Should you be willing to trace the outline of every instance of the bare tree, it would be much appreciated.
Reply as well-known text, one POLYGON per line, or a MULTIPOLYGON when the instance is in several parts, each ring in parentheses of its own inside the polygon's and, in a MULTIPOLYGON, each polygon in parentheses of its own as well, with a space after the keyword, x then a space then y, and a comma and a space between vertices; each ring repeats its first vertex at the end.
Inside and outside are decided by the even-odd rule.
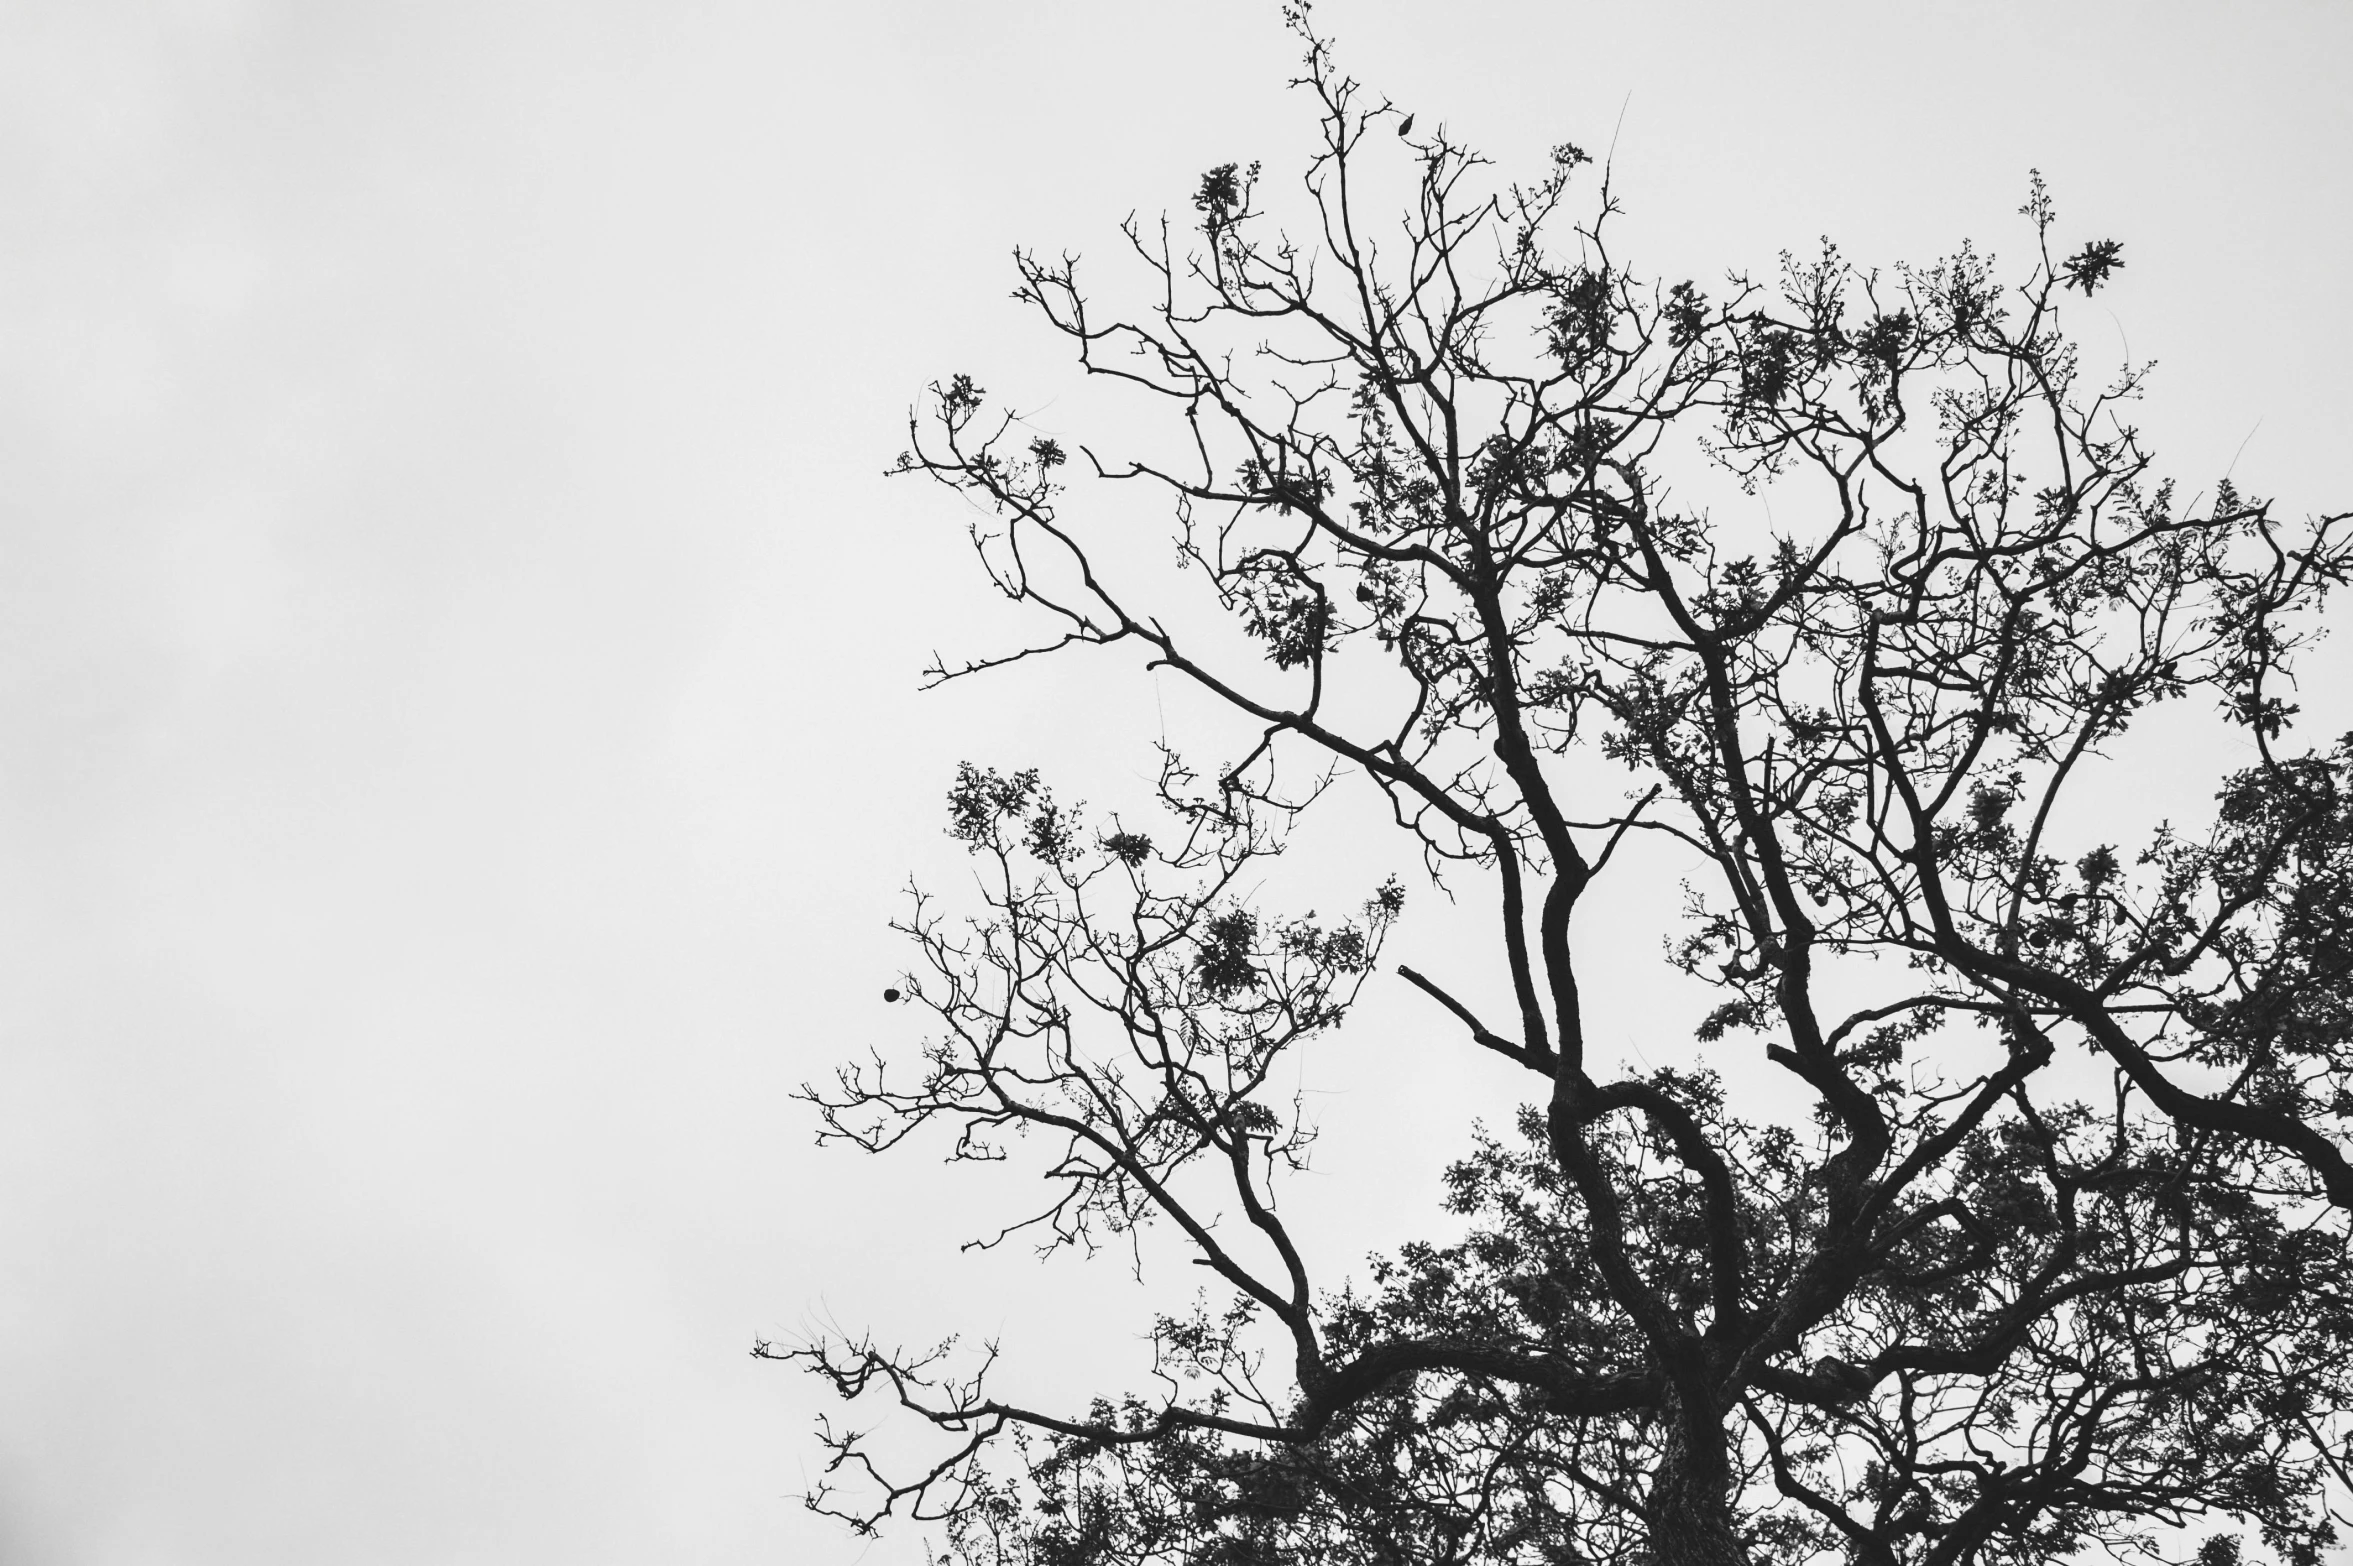
POLYGON ((1253 169, 1221 165, 1200 182, 1197 230, 1126 226, 1157 297, 1133 320, 1098 316, 1071 260, 1019 254, 1020 293, 1081 361, 1166 413, 1182 463, 1083 456, 1095 479, 1163 496, 1191 588, 1139 600, 1071 505, 1066 449, 997 412, 967 376, 938 386, 900 463, 979 502, 974 540, 997 585, 1049 627, 1034 648, 1131 647, 1246 720, 1250 741, 1205 774, 1164 752, 1157 821, 1089 827, 1032 775, 965 770, 950 795, 951 828, 986 868, 987 909, 961 921, 916 898, 909 993, 936 1028, 911 1072, 875 1059, 813 1094, 829 1135, 877 1152, 939 1127, 960 1160, 1050 1144, 1046 1200, 1011 1226, 1052 1250, 1151 1223, 1173 1232, 1227 1294, 1155 1326, 1159 1389, 1056 1412, 1007 1399, 978 1364, 839 1338, 758 1350, 904 1407, 943 1444, 904 1473, 834 1429, 825 1507, 868 1529, 895 1513, 941 1522, 962 1557, 995 1562, 2032 1561, 2197 1549, 2205 1566, 2237 1560, 2242 1530, 2302 1566, 2334 1536, 2352 1347, 2353 743, 2291 745, 2290 659, 2353 558, 2342 513, 2293 524, 2227 482, 2192 500, 2158 479, 2126 415, 2142 373, 2089 386, 2058 317, 2124 263, 2112 240, 2067 247, 2038 178, 2024 211, 2035 249, 2019 282, 1969 248, 1930 267, 1864 271, 1828 249, 1764 282, 1645 283, 1610 250, 1608 179, 1567 146, 1533 186, 1492 187, 1479 157, 1348 81, 1298 16, 1320 127, 1303 236, 1270 231, 1253 169), (1526 1070, 1535 1098, 1512 1137, 1478 1134, 1445 1193, 1462 1237, 1404 1248, 1355 1281, 1315 1279, 1272 1194, 1311 1134, 1273 1066, 1344 1019, 1403 903, 1393 882, 1340 922, 1251 907, 1245 875, 1332 786, 1370 782, 1437 877, 1493 904, 1500 1015, 1465 1003, 1480 977, 1395 971, 1433 1025, 1526 1070), (1710 1051, 1762 1051, 1803 1106, 1787 1123, 1734 1113, 1712 1073, 1623 1070, 1588 1050, 1577 929, 1612 906, 1612 853, 1638 832, 1674 845, 1696 888, 1671 960, 1718 996, 1696 1031, 1710 1051), (2251 764, 2221 775, 2211 826, 2103 842, 2095 800, 2117 738, 2163 702, 2210 705, 2251 764), (1769 488, 1777 527, 1680 502, 1666 472, 1769 488), (1376 223, 1358 193, 1384 161, 1411 177, 1402 220, 1376 223))

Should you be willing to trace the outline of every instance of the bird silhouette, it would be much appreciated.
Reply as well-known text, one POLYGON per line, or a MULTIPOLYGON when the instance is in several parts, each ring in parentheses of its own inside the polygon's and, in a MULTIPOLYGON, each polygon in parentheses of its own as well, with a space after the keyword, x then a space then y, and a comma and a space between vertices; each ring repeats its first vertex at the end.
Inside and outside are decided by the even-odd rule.
POLYGON ((1409 134, 1414 122, 1415 114, 1407 113, 1399 124, 1397 132, 1401 139, 1409 134))
POLYGON ((1832 1384, 1843 1397, 1852 1400, 1866 1395, 1874 1384, 1874 1379, 1867 1370, 1848 1361, 1832 1356, 1825 1355, 1818 1358, 1811 1369, 1816 1377, 1832 1384))

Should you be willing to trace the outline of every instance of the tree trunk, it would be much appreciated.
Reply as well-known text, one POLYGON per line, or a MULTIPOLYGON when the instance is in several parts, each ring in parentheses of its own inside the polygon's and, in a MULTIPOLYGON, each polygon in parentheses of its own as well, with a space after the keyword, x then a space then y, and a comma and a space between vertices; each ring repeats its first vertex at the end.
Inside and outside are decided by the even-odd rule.
POLYGON ((1750 1566, 1750 1558, 1735 1526, 1730 1497, 1730 1469, 1720 1421, 1703 1414, 1696 1419, 1674 1410, 1667 1419, 1667 1442, 1645 1506, 1652 1566, 1750 1566))

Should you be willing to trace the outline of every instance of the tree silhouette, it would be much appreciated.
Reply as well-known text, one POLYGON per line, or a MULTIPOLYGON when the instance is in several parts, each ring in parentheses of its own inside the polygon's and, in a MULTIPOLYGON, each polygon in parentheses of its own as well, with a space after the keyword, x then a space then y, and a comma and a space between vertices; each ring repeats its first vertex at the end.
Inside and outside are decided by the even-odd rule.
POLYGON ((1305 239, 1269 230, 1253 166, 1219 165, 1199 185, 1197 235, 1128 222, 1157 298, 1136 320, 1098 317, 1070 260, 1019 254, 1020 299, 1180 434, 1183 464, 1081 455, 1096 479, 1165 496, 1188 587, 1139 599, 1069 502, 1063 446, 1020 429, 965 375, 937 387, 899 464, 978 501, 974 541, 997 586, 1051 628, 1023 652, 935 670, 945 680, 1071 646, 1131 647, 1247 721, 1252 741, 1207 776, 1163 750, 1156 822, 1091 827, 1032 774, 964 769, 950 795, 951 829, 985 869, 987 909, 959 922, 920 894, 903 926, 921 955, 903 989, 934 1029, 911 1070, 873 1059, 812 1094, 829 1135, 878 1152, 936 1126, 960 1160, 1046 1145, 1046 1199, 1007 1228, 1052 1249, 1160 1225, 1225 1289, 1152 1329, 1160 1389, 1058 1413, 1008 1400, 980 1362, 838 1338, 757 1350, 903 1408, 942 1443, 903 1472, 836 1428, 821 1506, 869 1529, 895 1513, 938 1523, 961 1558, 987 1562, 2041 1562, 2103 1553, 2235 1562, 2243 1533, 2300 1566, 2335 1537, 2352 1347, 2353 743, 2291 745, 2290 660, 2353 559, 2342 514, 2291 524, 2227 482, 2182 499, 2124 421, 2142 372, 2090 387, 2058 322, 2063 289, 2097 290, 2123 262, 2109 239, 2054 261, 2056 216, 2038 178, 2024 211, 2036 250, 2018 282, 1968 247, 1933 266, 1866 272, 1832 250, 1714 290, 1640 280, 1610 250, 1608 178, 1568 146, 1532 186, 1490 187, 1479 157, 1363 92, 1298 16, 1320 128, 1305 239), (1534 1100, 1510 1136, 1479 1133, 1444 1191, 1461 1238, 1401 1248, 1355 1282, 1315 1279, 1272 1193, 1312 1135, 1274 1068, 1375 982, 1527 1073, 1534 1100), (1671 961, 1718 997, 1696 1031, 1710 1051, 1760 1052, 1791 1082, 1794 1116, 1736 1113, 1711 1073, 1622 1070, 1587 1048, 1578 921, 1610 916, 1612 854, 1636 832, 1673 844, 1695 888, 1671 961), (1509 1013, 1483 1016, 1459 998, 1479 976, 1374 975, 1404 895, 1390 882, 1342 922, 1253 907, 1246 873, 1343 779, 1381 789, 1398 831, 1459 896, 1490 895, 1509 1013), (2097 801, 2117 738, 2165 702, 2212 708, 2248 764, 2221 774, 2210 825, 2102 842, 2097 801), (1777 526, 1683 502, 1667 474, 1770 492, 1777 526), (1411 178, 1402 220, 1381 227, 1358 204, 1383 159, 1411 178))

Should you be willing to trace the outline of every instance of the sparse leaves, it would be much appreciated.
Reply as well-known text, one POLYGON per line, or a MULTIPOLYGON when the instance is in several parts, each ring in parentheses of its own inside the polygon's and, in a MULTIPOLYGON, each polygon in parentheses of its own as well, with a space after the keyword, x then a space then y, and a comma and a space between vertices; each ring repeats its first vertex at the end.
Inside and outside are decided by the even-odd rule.
POLYGON ((896 1475, 863 1435, 829 1436, 835 1473, 876 1482, 851 1518, 938 1517, 962 1559, 994 1565, 1405 1562, 2017 1566, 2192 1555, 2181 1526, 2206 1517, 2199 1566, 2239 1566, 2242 1543, 2299 1566, 2327 1548, 2353 1392, 2353 741, 2299 749, 2294 661, 2353 562, 2344 514, 2291 525, 2229 483, 2185 506, 2125 416, 2145 371, 2093 384, 2059 318, 2124 264, 2113 239, 2052 260, 2053 204, 2038 174, 2023 209, 2039 257, 2014 281, 1969 246, 1929 266, 1864 269, 1830 246, 1718 291, 1647 281, 1614 251, 1610 208, 1567 214, 1571 146, 1529 187, 1496 187, 1444 132, 1402 142, 1297 7, 1322 132, 1298 242, 1255 213, 1257 166, 1216 165, 1193 195, 1205 241, 1130 224, 1145 304, 1122 317, 1080 293, 1075 262, 1021 255, 1021 296, 1096 374, 1171 412, 1176 455, 1089 463, 1110 487, 1166 503, 1184 575, 1158 584, 1064 513, 1063 446, 990 417, 970 376, 945 382, 900 461, 964 495, 992 581, 1048 629, 1023 651, 937 672, 945 680, 1076 645, 1127 649, 1235 718, 1237 739, 1204 783, 1165 752, 1151 829, 1092 830, 1030 771, 960 770, 948 821, 983 876, 970 918, 914 898, 921 1055, 858 1065, 812 1096, 830 1136, 876 1151, 934 1132, 957 1160, 1039 1155, 1048 1197, 1004 1230, 1056 1251, 1159 1228, 1221 1292, 1151 1329, 1155 1389, 1055 1412, 1004 1399, 978 1364, 839 1341, 782 1351, 848 1396, 889 1397, 943 1442, 935 1465, 896 1475), (1296 1082, 1362 991, 1429 1023, 1428 1069, 1515 1071, 1533 1099, 1509 1138, 1478 1133, 1445 1185, 1450 1240, 1402 1240, 1352 1280, 1318 1275, 1273 1194, 1313 1143, 1296 1082), (1369 787, 1448 896, 1491 899, 1495 948, 1460 974, 1379 969, 1405 895, 1393 876, 1342 921, 1282 910, 1259 874, 1338 777, 1369 787), (2113 747, 2149 709, 2191 698, 2253 749, 2217 782, 2212 819, 2129 838, 2097 801, 2113 747), (1688 887, 1663 974, 1609 972, 1585 955, 1635 864, 1688 887), (1631 1068, 1587 1028, 1586 995, 1618 984, 1739 1074, 1631 1068), (1398 158, 1415 194, 1400 227, 1379 228, 1350 177, 1372 158, 1398 158), (1722 474, 1728 503, 1683 498, 1722 474), (1794 1108, 1749 1085, 1776 1072, 1794 1108))

